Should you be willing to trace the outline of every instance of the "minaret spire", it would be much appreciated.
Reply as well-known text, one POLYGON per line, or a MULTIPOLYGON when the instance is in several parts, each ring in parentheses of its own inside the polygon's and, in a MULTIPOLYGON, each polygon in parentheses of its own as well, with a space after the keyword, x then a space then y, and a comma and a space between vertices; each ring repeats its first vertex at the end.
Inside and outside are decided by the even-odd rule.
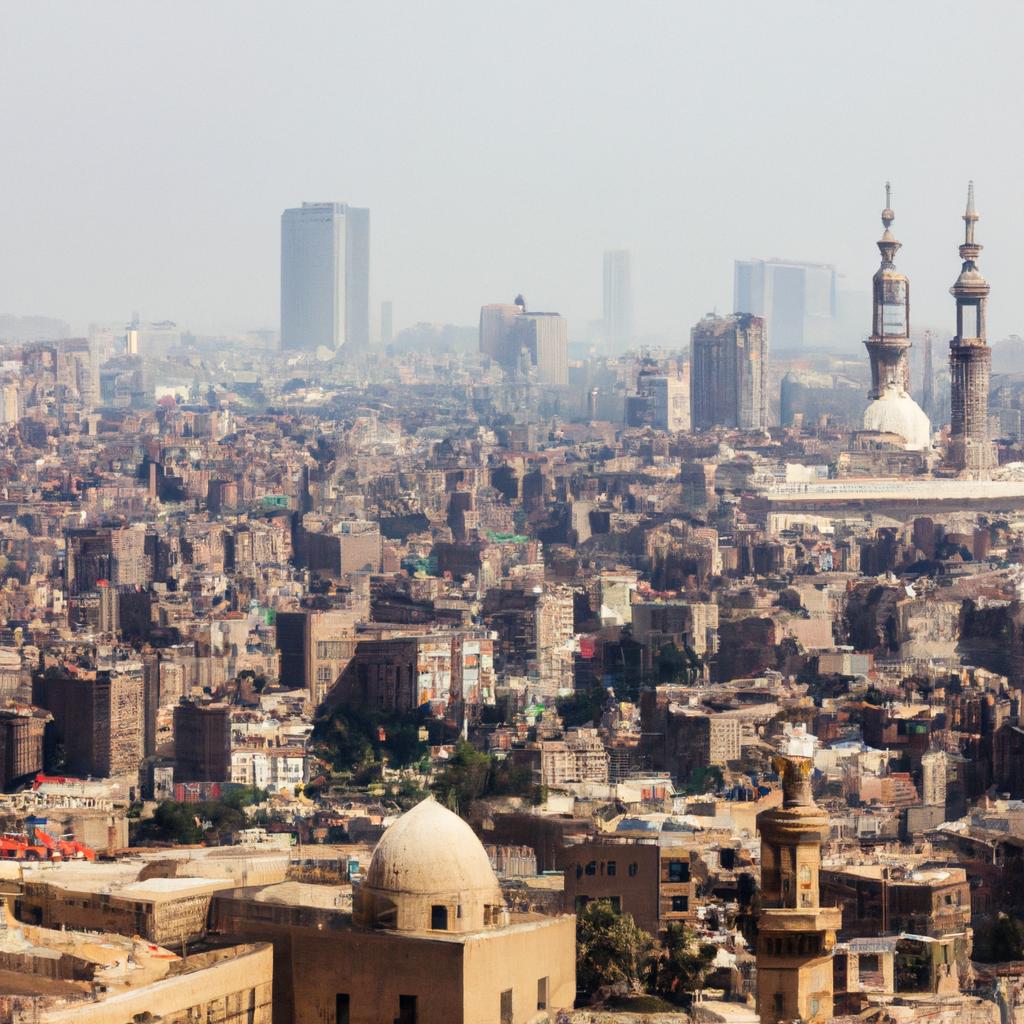
POLYGON ((997 464, 995 448, 989 438, 988 411, 991 353, 987 343, 986 318, 989 285, 977 267, 977 260, 983 247, 975 241, 975 224, 980 219, 975 207, 974 184, 972 180, 968 187, 967 203, 963 218, 965 229, 964 242, 958 247, 962 265, 960 274, 950 290, 956 301, 956 335, 950 343, 951 401, 951 421, 949 461, 967 477, 984 478, 997 464))
POLYGON ((965 246, 975 246, 974 233, 974 226, 979 218, 975 207, 974 184, 972 179, 968 186, 968 191, 967 202, 963 219, 965 223, 965 246))

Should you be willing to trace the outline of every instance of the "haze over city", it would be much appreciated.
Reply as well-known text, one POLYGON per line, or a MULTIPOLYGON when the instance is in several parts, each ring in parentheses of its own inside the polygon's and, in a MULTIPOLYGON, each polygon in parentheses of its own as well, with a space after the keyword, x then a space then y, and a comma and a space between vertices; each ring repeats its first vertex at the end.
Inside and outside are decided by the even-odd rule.
POLYGON ((601 315, 601 253, 616 246, 632 249, 637 329, 677 343, 704 312, 732 308, 732 260, 757 255, 833 263, 859 291, 870 270, 883 181, 892 179, 902 266, 914 282, 916 323, 948 330, 965 182, 976 179, 985 267, 994 290, 989 331, 993 340, 1020 329, 1024 308, 1013 283, 1024 274, 1024 199, 1014 173, 1022 155, 1014 103, 1024 84, 1017 52, 1024 12, 1016 3, 990 3, 968 14, 962 3, 678 3, 326 3, 180 2, 170 5, 94 2, 5 3, 0 11, 0 225, 0 313, 59 317, 81 333, 90 322, 126 321, 134 310, 208 332, 278 326, 280 210, 307 200, 343 201, 373 209, 371 298, 394 300, 396 330, 420 320, 473 325, 480 304, 524 293, 534 308, 560 309, 576 333, 601 315))

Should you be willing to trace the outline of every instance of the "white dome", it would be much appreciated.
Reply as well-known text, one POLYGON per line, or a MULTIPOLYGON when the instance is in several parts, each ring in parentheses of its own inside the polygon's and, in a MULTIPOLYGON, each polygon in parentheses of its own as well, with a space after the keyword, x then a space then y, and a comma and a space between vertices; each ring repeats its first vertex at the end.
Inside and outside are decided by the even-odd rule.
POLYGON ((374 852, 366 875, 365 886, 383 892, 430 894, 449 891, 492 892, 499 890, 498 882, 483 844, 466 822, 429 796, 400 817, 385 831, 374 852))
POLYGON ((903 438, 905 450, 914 451, 926 450, 931 447, 931 427, 927 415, 907 393, 894 387, 887 387, 881 396, 870 403, 864 414, 863 427, 865 431, 897 434, 903 438))
POLYGON ((383 835, 372 856, 365 879, 358 891, 354 908, 354 920, 365 927, 385 928, 408 932, 441 930, 466 933, 501 924, 505 901, 484 846, 467 823, 429 797, 392 824, 383 835))

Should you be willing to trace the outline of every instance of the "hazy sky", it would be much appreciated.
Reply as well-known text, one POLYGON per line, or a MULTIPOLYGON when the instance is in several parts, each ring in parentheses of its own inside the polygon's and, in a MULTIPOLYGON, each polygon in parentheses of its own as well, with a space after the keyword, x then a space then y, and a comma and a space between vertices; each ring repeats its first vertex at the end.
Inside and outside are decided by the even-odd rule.
POLYGON ((683 337, 694 320, 712 307, 731 308, 733 257, 761 255, 834 262, 861 291, 876 268, 884 179, 893 179, 901 267, 912 277, 912 316, 949 332, 967 178, 976 180, 983 271, 992 283, 991 337, 1024 330, 1024 191, 1021 187, 1024 5, 1014 2, 709 2, 424 0, 348 2, 0 0, 0 313, 59 315, 80 328, 91 320, 172 318, 197 330, 277 326, 280 211, 304 200, 339 200, 372 208, 373 300, 394 299, 396 328, 421 319, 473 324, 480 304, 524 293, 533 308, 559 309, 576 324, 600 317, 602 250, 622 246, 632 249, 639 326, 683 337))

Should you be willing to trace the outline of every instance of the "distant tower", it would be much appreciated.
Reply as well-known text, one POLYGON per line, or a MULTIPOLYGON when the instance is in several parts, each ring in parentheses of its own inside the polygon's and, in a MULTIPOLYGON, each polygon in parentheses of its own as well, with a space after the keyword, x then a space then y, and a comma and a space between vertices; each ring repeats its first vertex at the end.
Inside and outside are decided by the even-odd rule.
POLYGON ((950 343, 951 403, 951 428, 949 461, 967 477, 984 478, 996 464, 995 448, 989 438, 988 407, 991 355, 986 339, 986 310, 989 285, 977 268, 977 259, 983 247, 974 240, 974 228, 979 217, 975 209, 974 190, 972 181, 968 189, 967 205, 963 218, 965 225, 965 241, 958 249, 963 262, 960 274, 950 290, 956 301, 957 335, 950 343))
POLYGON ((369 210, 338 203, 305 203, 301 207, 284 210, 281 221, 281 349, 315 351, 319 346, 332 350, 347 346, 359 348, 369 344, 369 261, 370 257, 369 210))
POLYGON ((877 244, 882 262, 873 277, 873 302, 872 333, 865 343, 870 361, 872 379, 868 405, 863 418, 864 431, 896 435, 902 438, 905 450, 923 451, 931 446, 931 428, 927 417, 910 395, 909 350, 911 346, 910 333, 909 280, 895 267, 894 258, 901 244, 890 231, 895 216, 891 206, 891 188, 886 182, 886 204, 881 216, 884 232, 877 244))
POLYGON ((922 409, 931 421, 935 415, 934 375, 933 366, 933 337, 931 331, 926 331, 924 337, 922 397, 922 409))
POLYGON ((880 267, 873 277, 873 320, 871 337, 865 342, 870 359, 872 381, 869 396, 871 400, 879 398, 888 387, 893 386, 904 392, 909 392, 910 382, 908 353, 911 346, 909 334, 909 283, 907 278, 895 268, 894 259, 901 246, 890 230, 894 219, 894 213, 891 207, 891 187, 886 182, 886 205, 881 217, 884 228, 883 236, 877 244, 882 257, 880 267))
POLYGON ((727 317, 705 316, 691 331, 690 403, 692 429, 699 431, 722 427, 746 430, 767 430, 768 421, 767 363, 768 351, 765 319, 748 314, 735 314, 727 317))
POLYGON ((631 343, 633 330, 632 313, 631 259, 629 250, 611 250, 604 253, 603 272, 603 312, 605 339, 610 351, 622 351, 631 343))
POLYGON ((758 1012, 762 1024, 776 1024, 780 1021, 819 1022, 832 1017, 834 988, 832 954, 841 920, 840 908, 821 908, 819 901, 819 874, 822 843, 829 831, 829 816, 813 802, 810 787, 811 759, 802 757, 780 757, 776 763, 783 780, 783 805, 759 813, 756 824, 761 837, 761 910, 758 918, 756 955, 758 1012))

